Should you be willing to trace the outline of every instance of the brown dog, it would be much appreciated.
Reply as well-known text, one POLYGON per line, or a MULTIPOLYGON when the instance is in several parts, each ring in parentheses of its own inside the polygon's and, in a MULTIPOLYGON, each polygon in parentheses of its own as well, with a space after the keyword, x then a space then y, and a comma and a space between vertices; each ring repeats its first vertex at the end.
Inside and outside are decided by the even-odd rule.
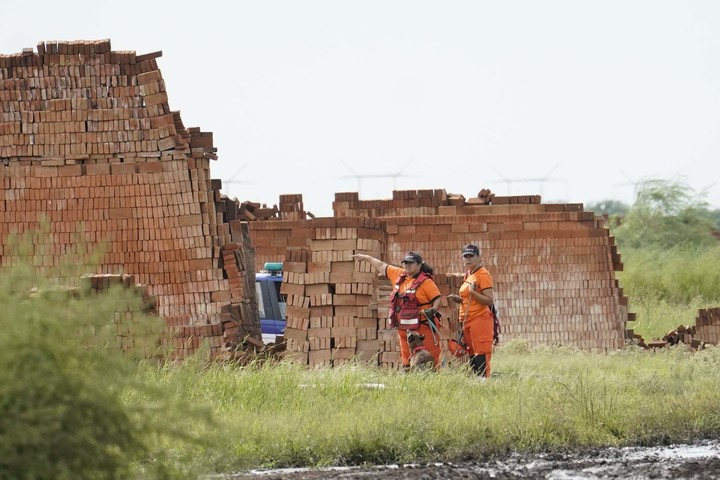
POLYGON ((434 356, 425 348, 423 344, 425 336, 416 332, 408 330, 407 337, 409 347, 411 354, 409 361, 411 371, 417 371, 432 370, 434 366, 434 356))

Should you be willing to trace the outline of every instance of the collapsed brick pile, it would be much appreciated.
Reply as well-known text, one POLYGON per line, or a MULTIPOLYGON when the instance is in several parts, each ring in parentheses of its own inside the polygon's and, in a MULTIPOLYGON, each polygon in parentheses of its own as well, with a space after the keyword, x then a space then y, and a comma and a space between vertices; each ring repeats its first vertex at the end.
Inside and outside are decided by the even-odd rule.
POLYGON ((223 197, 227 202, 227 214, 228 218, 239 219, 245 221, 273 220, 277 219, 290 220, 310 218, 315 218, 312 213, 304 211, 304 209, 301 195, 291 194, 293 195, 280 195, 279 208, 277 204, 270 207, 256 202, 231 200, 223 195, 223 197))
POLYGON ((682 344, 694 349, 702 348, 706 345, 716 345, 720 344, 720 308, 710 308, 706 309, 699 309, 696 319, 696 324, 692 326, 681 325, 664 335, 662 339, 654 340, 647 343, 647 346, 651 348, 660 348, 682 344))

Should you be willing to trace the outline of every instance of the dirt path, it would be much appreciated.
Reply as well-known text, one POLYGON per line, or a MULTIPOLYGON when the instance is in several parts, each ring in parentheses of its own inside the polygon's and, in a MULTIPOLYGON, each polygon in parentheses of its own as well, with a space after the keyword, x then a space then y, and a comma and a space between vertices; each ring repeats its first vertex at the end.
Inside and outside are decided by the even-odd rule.
POLYGON ((689 445, 677 445, 668 447, 607 449, 583 453, 530 455, 512 455, 499 459, 458 464, 437 464, 373 467, 369 468, 341 467, 320 470, 292 469, 247 472, 238 474, 203 476, 201 480, 308 480, 331 479, 354 480, 382 479, 387 480, 415 479, 424 480, 447 479, 509 479, 528 478, 563 479, 720 479, 720 440, 689 445))

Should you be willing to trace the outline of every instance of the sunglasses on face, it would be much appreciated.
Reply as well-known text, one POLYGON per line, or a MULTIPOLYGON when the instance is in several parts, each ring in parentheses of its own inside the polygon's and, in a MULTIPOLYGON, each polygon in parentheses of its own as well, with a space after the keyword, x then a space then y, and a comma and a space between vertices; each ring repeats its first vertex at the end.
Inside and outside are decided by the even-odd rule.
POLYGON ((470 254, 466 254, 464 255, 463 256, 464 259, 474 258, 477 255, 470 254))
POLYGON ((404 265, 412 265, 417 263, 418 262, 405 261, 404 262, 400 262, 404 265))

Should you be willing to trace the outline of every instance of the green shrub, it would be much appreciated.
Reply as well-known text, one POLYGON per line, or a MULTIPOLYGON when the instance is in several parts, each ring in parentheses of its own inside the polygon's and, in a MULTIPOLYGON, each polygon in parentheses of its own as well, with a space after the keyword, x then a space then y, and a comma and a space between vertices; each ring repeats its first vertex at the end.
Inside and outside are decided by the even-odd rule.
MULTIPOLYGON (((0 365, 0 478, 27 479, 102 479, 131 478, 137 475, 167 477, 174 475, 179 470, 162 459, 163 452, 156 449, 155 442, 159 437, 170 434, 167 420, 177 409, 168 409, 159 390, 145 386, 139 373, 140 360, 130 352, 123 353, 118 332, 132 333, 136 328, 144 329, 157 320, 139 315, 140 300, 131 289, 113 288, 105 294, 93 294, 87 286, 79 284, 71 288, 59 287, 65 282, 52 274, 38 275, 29 258, 0 271, 0 365), (136 401, 128 404, 127 396, 131 394, 136 401)), ((66 280, 79 279, 79 272, 73 272, 66 280)), ((66 264, 64 274, 71 273, 66 264)))

